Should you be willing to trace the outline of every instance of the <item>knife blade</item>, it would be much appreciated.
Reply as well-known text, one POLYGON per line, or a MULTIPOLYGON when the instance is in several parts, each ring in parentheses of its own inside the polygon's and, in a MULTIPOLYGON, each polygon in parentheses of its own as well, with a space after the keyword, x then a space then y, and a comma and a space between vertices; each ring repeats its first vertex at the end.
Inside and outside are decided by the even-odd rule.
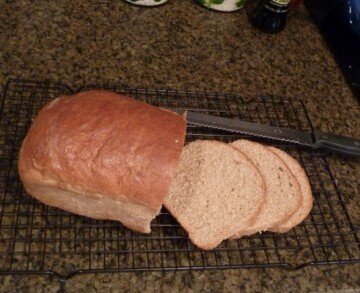
POLYGON ((237 133, 244 134, 257 137, 261 137, 279 141, 292 143, 316 149, 321 149, 330 151, 345 155, 360 156, 360 139, 352 138, 338 135, 331 133, 323 133, 317 130, 311 132, 307 132, 291 129, 244 121, 226 118, 204 114, 192 111, 187 111, 176 109, 170 109, 176 112, 181 113, 186 112, 187 120, 189 124, 217 129, 237 133))

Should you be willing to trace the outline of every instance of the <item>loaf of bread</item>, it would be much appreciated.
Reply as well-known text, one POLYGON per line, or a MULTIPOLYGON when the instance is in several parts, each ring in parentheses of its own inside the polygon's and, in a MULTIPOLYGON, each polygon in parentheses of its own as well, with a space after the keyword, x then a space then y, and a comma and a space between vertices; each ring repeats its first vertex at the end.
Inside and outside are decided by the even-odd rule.
POLYGON ((186 130, 186 117, 167 110, 161 109, 119 94, 103 91, 86 91, 74 95, 57 98, 48 104, 39 112, 22 144, 19 156, 18 168, 24 187, 29 194, 46 204, 74 213, 98 219, 107 219, 119 221, 129 228, 140 232, 149 233, 151 220, 159 213, 164 197, 168 192, 170 182, 176 170, 184 142, 186 130))
POLYGON ((97 219, 106 219, 119 221, 132 230, 145 233, 151 232, 150 223, 164 205, 188 233, 193 243, 200 248, 208 250, 214 248, 227 238, 231 239, 263 231, 286 232, 305 219, 312 207, 313 201, 310 185, 305 172, 297 161, 281 150, 245 140, 239 140, 229 145, 221 142, 200 140, 191 143, 183 149, 186 131, 186 117, 112 92, 92 90, 58 98, 46 105, 37 115, 20 149, 18 166, 20 177, 27 192, 43 203, 77 214, 97 219))

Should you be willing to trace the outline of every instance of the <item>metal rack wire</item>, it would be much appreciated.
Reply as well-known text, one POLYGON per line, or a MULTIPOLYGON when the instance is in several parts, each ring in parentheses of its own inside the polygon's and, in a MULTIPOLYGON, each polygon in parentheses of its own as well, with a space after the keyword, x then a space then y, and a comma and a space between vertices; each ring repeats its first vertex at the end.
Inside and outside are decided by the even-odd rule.
MULTIPOLYGON (((152 224, 152 234, 146 235, 132 232, 116 222, 95 220, 71 214, 42 204, 28 196, 23 189, 18 177, 17 166, 17 156, 22 141, 34 116, 44 104, 55 97, 73 92, 67 85, 46 81, 11 80, 6 85, 0 108, 1 119, 0 142, 0 274, 52 274, 64 279, 69 278, 79 273, 135 271, 153 271, 274 267, 297 269, 307 265, 338 264, 360 262, 359 226, 352 224, 342 197, 335 183, 323 154, 309 150, 298 145, 276 144, 300 161, 309 177, 315 199, 313 210, 305 222, 285 234, 263 233, 235 240, 224 241, 218 248, 207 252, 199 250, 189 241, 184 231, 164 208, 161 213, 152 224)), ((84 89, 101 88, 127 94, 154 105, 196 110, 211 114, 303 130, 311 130, 312 126, 304 106, 300 101, 286 98, 258 97, 246 102, 238 95, 165 90, 155 90, 102 85, 88 85, 84 89)), ((188 142, 197 139, 215 139, 225 141, 232 141, 245 136, 189 125, 187 137, 188 142)), ((264 143, 275 145, 272 141, 258 140, 264 143)))

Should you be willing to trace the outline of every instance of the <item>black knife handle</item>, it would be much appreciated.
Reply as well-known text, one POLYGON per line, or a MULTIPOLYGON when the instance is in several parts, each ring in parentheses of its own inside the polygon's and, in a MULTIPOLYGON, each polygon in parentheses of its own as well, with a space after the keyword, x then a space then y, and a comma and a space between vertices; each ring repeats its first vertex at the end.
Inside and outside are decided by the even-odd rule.
POLYGON ((342 136, 330 133, 323 133, 314 129, 313 133, 316 147, 343 154, 355 156, 360 156, 360 140, 358 139, 342 136))

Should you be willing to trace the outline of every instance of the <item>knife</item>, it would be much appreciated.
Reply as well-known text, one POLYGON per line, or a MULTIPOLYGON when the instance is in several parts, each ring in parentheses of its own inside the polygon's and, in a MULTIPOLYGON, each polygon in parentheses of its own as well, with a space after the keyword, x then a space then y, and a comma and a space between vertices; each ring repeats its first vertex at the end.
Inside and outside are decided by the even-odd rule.
MULTIPOLYGON (((313 148, 314 149, 321 149, 330 151, 345 155, 360 156, 360 139, 352 138, 338 135, 331 133, 323 133, 318 130, 314 130, 311 132, 307 132, 291 129, 266 125, 238 120, 203 114, 192 111, 186 111, 186 115, 188 123, 199 126, 208 127, 216 129, 249 135, 257 137, 262 137, 280 141, 293 143, 313 148)), ((185 110, 175 109, 170 109, 179 113, 183 113, 185 110)))

